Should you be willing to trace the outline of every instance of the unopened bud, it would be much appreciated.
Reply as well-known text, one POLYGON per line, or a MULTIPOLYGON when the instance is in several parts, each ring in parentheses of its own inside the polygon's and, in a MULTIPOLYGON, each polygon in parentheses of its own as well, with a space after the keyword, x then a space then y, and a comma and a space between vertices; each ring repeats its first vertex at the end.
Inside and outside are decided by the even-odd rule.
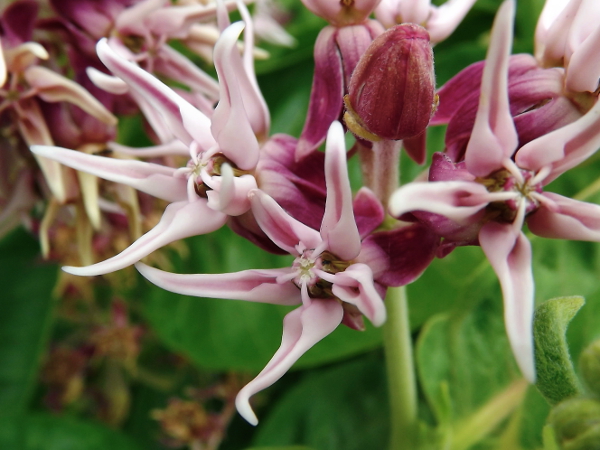
POLYGON ((419 135, 425 130, 437 105, 437 96, 435 92, 435 77, 433 67, 433 54, 428 32, 420 26, 413 24, 402 24, 389 29, 374 40, 361 58, 352 75, 347 94, 344 99, 347 111, 343 117, 347 126, 356 136, 372 141, 385 140, 399 140, 419 135))
POLYGON ((587 386, 595 395, 600 396, 600 340, 596 340, 589 345, 581 354, 580 359, 580 372, 587 386))
POLYGON ((567 448, 570 450, 589 450, 598 448, 597 444, 600 442, 600 403, 592 399, 578 398, 575 398, 564 401, 553 408, 548 418, 548 423, 553 427, 557 441, 562 448, 567 448))

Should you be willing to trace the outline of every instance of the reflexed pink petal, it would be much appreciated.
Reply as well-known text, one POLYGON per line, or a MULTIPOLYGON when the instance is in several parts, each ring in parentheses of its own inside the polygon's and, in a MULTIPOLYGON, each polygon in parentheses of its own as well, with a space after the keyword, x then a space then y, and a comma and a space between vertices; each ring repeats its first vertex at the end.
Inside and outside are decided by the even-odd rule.
POLYGON ((83 267, 76 267, 66 266, 62 268, 65 272, 80 276, 93 276, 106 274, 132 265, 156 250, 174 241, 192 236, 210 233, 221 227, 226 222, 227 216, 208 208, 205 201, 199 200, 191 203, 186 200, 168 205, 159 223, 152 229, 138 239, 126 249, 119 254, 102 262, 83 267))
POLYGON ((561 65, 562 60, 565 56, 565 52, 571 27, 581 2, 580 0, 547 0, 538 22, 535 34, 535 54, 537 59, 546 66, 561 65))
POLYGON ((156 269, 141 263, 137 263, 136 267, 140 273, 152 283, 170 292, 198 297, 227 299, 286 305, 293 305, 301 303, 300 289, 291 282, 279 284, 275 281, 277 277, 289 273, 290 268, 259 270, 246 270, 234 273, 216 274, 175 274, 156 269))
POLYGON ((438 43, 446 39, 456 28, 464 18, 475 2, 477 0, 448 0, 437 8, 432 8, 431 14, 427 20, 425 26, 429 33, 432 43, 438 43))
POLYGON ((259 156, 259 145, 250 121, 250 112, 246 108, 241 92, 240 85, 244 79, 249 84, 237 46, 237 39, 244 27, 243 22, 236 22, 228 27, 222 34, 215 47, 214 55, 215 65, 220 81, 220 99, 213 115, 211 129, 213 134, 224 154, 237 165, 240 169, 245 170, 253 169, 257 164, 259 156))
POLYGON ((332 293, 341 300, 354 305, 376 326, 380 326, 386 321, 386 310, 382 299, 374 287, 373 274, 369 266, 365 264, 357 263, 350 266, 343 271, 335 274, 332 289, 332 293))
POLYGON ((365 238, 381 225, 385 217, 385 212, 381 203, 373 192, 366 187, 362 187, 357 193, 353 202, 353 208, 356 224, 361 238, 365 238))
POLYGON ((508 94, 508 66, 512 43, 512 30, 514 18, 514 0, 505 0, 498 12, 495 20, 483 74, 479 106, 475 122, 465 155, 465 159, 468 170, 476 176, 486 176, 503 166, 503 161, 511 156, 517 147, 518 139, 509 107, 508 94))
POLYGON ((93 67, 88 67, 86 72, 91 81, 98 87, 110 93, 119 95, 127 93, 129 90, 129 86, 121 79, 117 77, 114 77, 104 73, 93 67))
POLYGON ((314 249, 323 241, 317 231, 308 227, 290 216, 277 204, 275 200, 260 190, 258 190, 251 191, 249 195, 251 200, 252 210, 257 222, 264 232, 281 248, 293 255, 298 255, 296 247, 300 242, 304 244, 307 249, 314 249))
POLYGON ((224 164, 221 169, 222 173, 220 177, 212 177, 211 182, 206 184, 213 188, 207 192, 210 208, 221 211, 229 216, 235 216, 240 215, 250 210, 251 206, 248 193, 253 190, 258 188, 254 176, 247 174, 237 177, 233 177, 233 172, 227 173, 227 169, 223 170, 224 164))
POLYGON ((151 13, 160 9, 166 6, 168 2, 165 0, 142 0, 122 11, 116 18, 114 26, 122 35, 130 35, 145 36, 150 32, 146 27, 146 19, 151 13))
POLYGON ((303 4, 312 12, 328 21, 333 25, 340 26, 347 26, 363 22, 377 6, 380 0, 357 0, 348 5, 340 2, 325 0, 302 0, 303 4))
POLYGON ((188 156, 189 158, 190 151, 189 147, 184 144, 180 141, 176 140, 160 145, 148 147, 130 147, 119 144, 115 142, 107 142, 106 147, 112 151, 133 156, 145 158, 153 158, 173 155, 188 156))
POLYGON ((154 196, 169 201, 179 201, 187 198, 187 181, 183 178, 175 178, 175 169, 157 164, 131 160, 122 160, 87 154, 82 152, 55 147, 34 145, 30 148, 33 153, 51 159, 74 169, 90 173, 104 179, 130 186, 154 196))
POLYGON ((389 206, 392 215, 398 217, 405 213, 415 211, 425 211, 442 215, 458 223, 466 222, 488 205, 490 198, 487 190, 482 184, 464 181, 440 181, 442 182, 419 183, 410 183, 401 187, 391 196, 389 206))
POLYGON ((520 167, 532 170, 538 170, 547 165, 552 165, 552 170, 549 176, 543 181, 545 185, 569 169, 577 165, 595 153, 600 145, 600 102, 596 102, 593 108, 581 118, 574 122, 536 139, 523 146, 516 154, 515 161, 520 167))
POLYGON ((111 113, 95 98, 91 94, 78 84, 42 66, 32 66, 24 71, 24 77, 30 85, 38 90, 38 96, 43 100, 49 102, 61 102, 65 101, 73 104, 79 107, 89 114, 95 117, 105 123, 111 125, 117 125, 117 118, 111 113))
POLYGON ((479 240, 482 248, 499 279, 504 299, 504 312, 506 331, 516 360, 523 375, 529 382, 534 383, 536 378, 535 371, 532 325, 534 304, 534 285, 531 264, 531 245, 525 236, 520 230, 516 230, 512 224, 503 224, 496 222, 488 222, 480 231, 479 240))
MULTIPOLYGON (((595 92, 598 88, 600 72, 600 56, 597 50, 600 44, 600 28, 596 26, 595 30, 589 35, 585 41, 578 46, 569 61, 567 69, 565 85, 570 90, 574 92, 595 92)), ((597 21, 599 17, 596 17, 592 20, 597 21)))
POLYGON ((354 259, 360 252, 361 243, 352 208, 352 195, 346 161, 346 154, 344 136, 344 131, 341 124, 337 121, 332 123, 327 136, 327 142, 325 156, 325 171, 327 190, 327 197, 325 211, 320 231, 322 239, 327 242, 327 248, 337 256, 346 261, 354 259))
POLYGON ((97 45, 98 55, 102 61, 113 73, 127 82, 132 91, 136 91, 140 96, 148 100, 163 116, 175 136, 188 145, 194 140, 206 151, 215 145, 215 141, 210 131, 210 120, 203 114, 149 73, 118 55, 108 44, 107 39, 101 39, 97 45))
POLYGON ((315 68, 307 118, 296 149, 296 160, 300 160, 309 154, 323 142, 331 123, 339 118, 342 110, 344 87, 342 61, 335 41, 338 30, 333 27, 329 26, 322 29, 317 38, 314 49, 315 68))
POLYGON ((284 320, 284 329, 281 346, 266 366, 255 379, 245 386, 238 394, 236 398, 236 406, 240 414, 251 424, 256 425, 258 421, 249 403, 249 398, 256 393, 267 388, 280 379, 299 358, 309 349, 336 329, 341 322, 343 315, 343 307, 336 301, 316 299, 312 299, 309 305, 303 306, 289 313, 284 320))
POLYGON ((192 5, 178 6, 170 5, 152 12, 148 16, 145 20, 145 25, 149 31, 156 35, 162 36, 162 35, 177 39, 184 39, 189 33, 189 28, 194 24, 200 21, 214 18, 216 11, 216 1, 212 4, 206 5, 192 5))
POLYGON ((431 227, 418 223, 388 231, 375 232, 363 241, 363 248, 358 260, 378 269, 374 274, 376 280, 385 286, 402 286, 412 282, 420 276, 436 255, 440 242, 440 238, 431 227))
POLYGON ((600 241, 600 206, 585 202, 575 200, 552 193, 544 193, 543 195, 553 201, 559 207, 556 212, 542 206, 534 213, 527 217, 527 223, 531 232, 541 237, 573 240, 600 241))

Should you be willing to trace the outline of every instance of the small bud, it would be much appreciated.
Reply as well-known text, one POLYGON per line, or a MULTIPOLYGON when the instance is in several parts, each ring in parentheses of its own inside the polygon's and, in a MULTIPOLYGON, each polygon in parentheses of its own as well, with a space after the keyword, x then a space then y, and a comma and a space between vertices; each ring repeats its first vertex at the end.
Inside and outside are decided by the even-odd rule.
POLYGON ((548 422, 554 429, 555 435, 558 442, 562 448, 567 448, 571 450, 589 450, 598 448, 597 444, 600 442, 600 403, 595 400, 580 398, 572 398, 561 403, 553 408, 548 418, 548 422))
POLYGON ((583 379, 588 388, 596 395, 600 397, 600 340, 596 340, 589 345, 582 353, 580 357, 580 371, 583 379))
POLYGON ((433 67, 433 55, 428 32, 420 26, 413 24, 402 24, 389 29, 374 40, 361 58, 352 75, 347 94, 344 99, 347 111, 343 117, 347 126, 356 136, 372 141, 385 140, 399 140, 419 135, 425 130, 437 105, 437 97, 435 93, 435 77, 433 67))

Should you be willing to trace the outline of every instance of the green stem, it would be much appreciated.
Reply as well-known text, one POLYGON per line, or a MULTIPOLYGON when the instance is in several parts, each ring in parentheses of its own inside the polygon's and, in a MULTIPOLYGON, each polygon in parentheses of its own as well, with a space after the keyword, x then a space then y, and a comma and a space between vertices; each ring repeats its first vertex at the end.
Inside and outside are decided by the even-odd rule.
POLYGON ((385 354, 387 369, 391 421, 390 450, 415 449, 417 420, 417 394, 415 372, 412 349, 412 341, 409 323, 409 318, 406 288, 404 287, 388 288, 386 299, 387 320, 383 328, 385 354))

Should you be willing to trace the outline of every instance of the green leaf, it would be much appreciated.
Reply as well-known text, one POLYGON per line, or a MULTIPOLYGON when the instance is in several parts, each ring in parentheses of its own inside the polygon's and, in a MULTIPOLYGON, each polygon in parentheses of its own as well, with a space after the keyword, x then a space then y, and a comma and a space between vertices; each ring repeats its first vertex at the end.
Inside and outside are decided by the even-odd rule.
POLYGON ((98 423, 82 420, 67 416, 56 416, 42 413, 30 414, 25 421, 26 441, 25 450, 107 450, 134 450, 141 449, 136 442, 125 435, 98 423))
POLYGON ((569 323, 585 302, 582 297, 565 297, 550 300, 537 307, 534 317, 534 329, 535 353, 537 376, 536 386, 549 403, 554 404, 581 393, 581 388, 572 364, 565 335, 569 323))
MULTIPOLYGON (((183 353, 199 366, 217 370, 235 370, 260 371, 274 354, 281 342, 283 316, 292 308, 256 303, 217 299, 194 298, 170 293, 152 285, 143 306, 145 316, 163 342, 173 350, 183 353)), ((222 273, 254 268, 283 267, 292 264, 289 257, 274 256, 256 248, 253 244, 235 235, 229 229, 225 228, 208 236, 202 236, 189 240, 192 254, 187 263, 176 265, 176 272, 207 273, 222 273)), ((311 349, 294 367, 310 367, 342 359, 379 346, 381 342, 381 331, 369 326, 365 332, 359 332, 340 325, 337 330, 311 349)))
POLYGON ((51 292, 56 280, 57 267, 41 261, 39 254, 39 243, 24 231, 19 229, 0 242, 0 268, 2 292, 0 296, 0 416, 23 413, 28 406, 36 380, 42 352, 45 347, 52 318, 52 305, 51 292))
POLYGON ((252 447, 245 450, 313 450, 309 447, 301 446, 277 446, 275 447, 252 447))
POLYGON ((373 355, 369 355, 360 359, 308 374, 279 400, 264 419, 258 411, 261 422, 258 427, 254 445, 307 445, 316 449, 339 450, 348 450, 381 449, 386 448, 389 416, 387 402, 384 360, 373 355))

